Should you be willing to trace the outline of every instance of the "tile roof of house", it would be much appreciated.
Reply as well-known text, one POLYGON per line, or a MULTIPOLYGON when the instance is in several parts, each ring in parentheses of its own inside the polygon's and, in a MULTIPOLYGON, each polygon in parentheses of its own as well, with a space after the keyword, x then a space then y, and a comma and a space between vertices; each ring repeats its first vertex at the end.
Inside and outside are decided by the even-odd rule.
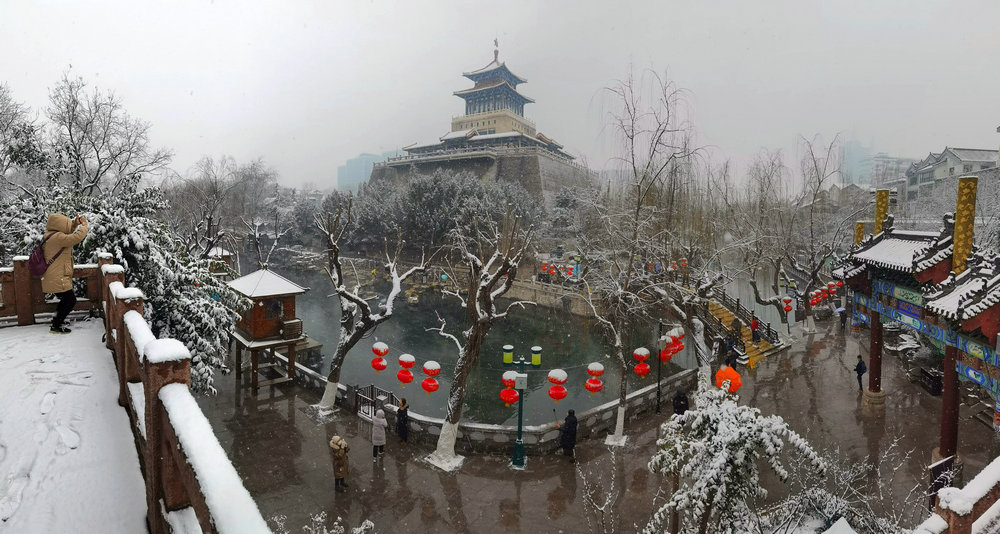
POLYGON ((267 269, 262 269, 229 282, 229 286, 236 291, 250 298, 300 294, 305 292, 308 288, 303 287, 267 269))

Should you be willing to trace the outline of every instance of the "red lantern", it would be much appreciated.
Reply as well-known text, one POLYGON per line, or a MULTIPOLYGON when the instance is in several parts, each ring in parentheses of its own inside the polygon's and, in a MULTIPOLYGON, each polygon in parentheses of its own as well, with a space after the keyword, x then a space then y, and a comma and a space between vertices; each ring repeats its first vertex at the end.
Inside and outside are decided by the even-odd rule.
POLYGON ((556 403, 567 396, 567 392, 566 388, 560 385, 556 385, 549 388, 548 394, 556 403))
POLYGON ((548 262, 544 261, 543 261, 541 265, 541 269, 543 272, 547 270, 548 268, 548 262))
POLYGON ((677 270, 677 264, 676 262, 672 262, 671 265, 671 270, 677 270))
POLYGON ((512 404, 516 403, 519 399, 519 394, 516 389, 506 388, 500 391, 500 399, 504 402, 506 407, 508 407, 512 404))
POLYGON ((415 357, 409 354, 404 354, 399 357, 398 362, 400 366, 406 369, 412 368, 415 364, 415 357))
POLYGON ((642 347, 635 350, 633 354, 634 359, 640 362, 643 362, 649 358, 650 354, 648 349, 642 347))
POLYGON ((548 380, 552 383, 558 385, 565 384, 568 379, 568 375, 564 370, 560 369, 552 369, 548 374, 548 380))
POLYGON ((503 373, 501 381, 503 385, 507 388, 514 388, 517 372, 513 371, 507 371, 503 373))
POLYGON ((635 366, 634 371, 642 380, 650 371, 650 365, 644 362, 641 362, 635 366))
POLYGON ((571 276, 572 276, 574 269, 571 265, 569 268, 568 266, 567 273, 571 276))
POLYGON ((425 374, 430 377, 435 377, 441 372, 441 368, 437 361, 426 361, 422 368, 424 373, 425 374))
POLYGON ((784 306, 784 310, 786 313, 791 311, 792 309, 793 308, 789 305, 785 305, 787 306, 784 306))
POLYGON ((781 300, 786 304, 791 304, 789 303, 793 300, 789 297, 785 297, 781 300))
POLYGON ((601 391, 603 387, 602 381, 596 378, 590 378, 585 383, 585 388, 593 395, 597 392, 601 391))
POLYGON ((373 344, 372 349, 373 353, 380 358, 385 356, 388 352, 388 346, 383 342, 377 342, 373 344))
POLYGON ((836 282, 836 286, 839 288, 843 286, 843 282, 839 280, 836 282))
POLYGON ((832 295, 836 295, 838 289, 834 288, 830 290, 830 294, 832 295))
POLYGON ((397 372, 397 379, 401 382, 403 387, 407 384, 413 381, 413 374, 407 369, 402 369, 397 372))
POLYGON ((549 268, 549 273, 550 275, 554 275, 556 272, 556 270, 554 266, 549 268))
POLYGON ((372 359, 371 364, 372 367, 377 373, 386 369, 387 367, 387 363, 385 359, 381 357, 377 357, 372 359))
POLYGON ((661 363, 669 362, 674 354, 670 349, 669 346, 659 351, 659 358, 661 363))
POLYGON ((597 377, 602 376, 605 370, 603 365, 599 363, 595 362, 588 365, 587 371, 589 375, 596 378, 597 377))
POLYGON ((427 378, 422 381, 421 386, 427 393, 428 396, 433 392, 439 389, 439 384, 437 380, 433 378, 427 378))

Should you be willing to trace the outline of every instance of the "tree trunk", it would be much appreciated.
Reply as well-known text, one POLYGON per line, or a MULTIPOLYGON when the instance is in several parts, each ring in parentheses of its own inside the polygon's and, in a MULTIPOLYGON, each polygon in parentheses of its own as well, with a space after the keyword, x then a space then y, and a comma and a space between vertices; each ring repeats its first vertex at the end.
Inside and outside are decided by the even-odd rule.
POLYGON ((332 410, 334 407, 340 379, 342 365, 349 349, 346 345, 338 345, 337 351, 331 362, 330 372, 327 378, 327 382, 322 399, 316 406, 321 410, 326 411, 332 410))
POLYGON ((462 407, 466 391, 465 387, 469 375, 477 362, 480 355, 481 347, 486 335, 492 323, 485 321, 477 321, 473 326, 471 332, 464 345, 462 355, 455 373, 455 378, 449 392, 446 421, 457 425, 462 415, 462 407))

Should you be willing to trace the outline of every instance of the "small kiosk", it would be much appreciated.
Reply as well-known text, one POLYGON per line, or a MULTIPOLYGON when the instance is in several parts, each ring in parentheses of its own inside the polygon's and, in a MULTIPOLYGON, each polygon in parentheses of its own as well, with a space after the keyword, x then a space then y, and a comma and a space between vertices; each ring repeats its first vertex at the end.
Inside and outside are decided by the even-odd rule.
POLYGON ((292 380, 295 372, 296 345, 307 340, 300 319, 296 318, 295 297, 308 290, 267 269, 262 269, 227 283, 232 289, 252 300, 253 304, 243 315, 230 335, 231 345, 235 346, 236 381, 242 385, 242 364, 244 351, 249 351, 251 359, 251 387, 256 391, 260 386, 273 385, 292 380), (259 373, 266 369, 275 369, 279 377, 260 381, 259 373), (284 370, 275 355, 276 349, 287 355, 287 365, 284 370), (263 352, 270 355, 270 362, 261 366, 260 356, 263 352))

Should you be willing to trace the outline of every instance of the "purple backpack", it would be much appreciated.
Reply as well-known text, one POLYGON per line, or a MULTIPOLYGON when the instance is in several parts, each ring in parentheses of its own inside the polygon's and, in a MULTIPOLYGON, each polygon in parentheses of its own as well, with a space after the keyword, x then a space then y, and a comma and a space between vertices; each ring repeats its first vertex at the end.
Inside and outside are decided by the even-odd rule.
POLYGON ((43 244, 56 232, 52 232, 44 237, 42 243, 37 246, 32 252, 29 257, 28 266, 30 273, 35 276, 43 276, 47 270, 48 266, 57 259, 66 248, 60 249, 51 260, 46 260, 44 255, 43 244))

